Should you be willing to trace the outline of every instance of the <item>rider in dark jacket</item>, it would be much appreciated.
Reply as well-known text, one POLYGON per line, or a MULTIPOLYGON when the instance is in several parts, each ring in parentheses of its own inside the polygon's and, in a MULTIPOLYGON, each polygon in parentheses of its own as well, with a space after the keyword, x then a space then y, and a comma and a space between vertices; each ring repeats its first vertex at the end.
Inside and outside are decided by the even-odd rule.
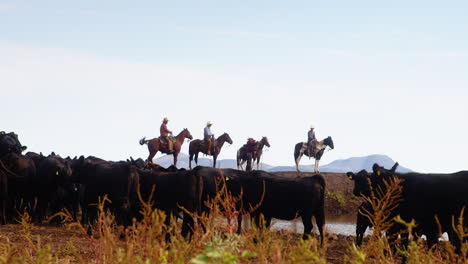
POLYGON ((316 139, 314 128, 314 125, 312 125, 311 124, 310 129, 308 132, 308 139, 307 144, 310 156, 311 155, 315 155, 316 139))

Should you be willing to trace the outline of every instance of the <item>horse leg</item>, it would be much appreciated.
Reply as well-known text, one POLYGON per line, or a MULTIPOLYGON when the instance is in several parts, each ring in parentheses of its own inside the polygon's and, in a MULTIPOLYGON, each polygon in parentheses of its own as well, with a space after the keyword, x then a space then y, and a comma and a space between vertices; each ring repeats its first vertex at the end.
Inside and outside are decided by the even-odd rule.
POLYGON ((240 169, 243 170, 244 170, 243 166, 246 161, 244 160, 242 160, 240 164, 240 169))
POLYGON ((193 153, 190 153, 189 158, 189 169, 192 169, 191 163, 193 158, 193 153))
POLYGON ((315 162, 315 166, 314 171, 315 173, 319 173, 318 166, 319 168, 319 161, 321 160, 316 159, 315 162))
POLYGON ((195 152, 195 162, 198 167, 198 153, 199 155, 198 151, 196 154, 195 152))
POLYGON ((177 166, 177 162, 178 156, 175 152, 173 155, 174 161, 174 166, 177 167, 176 164, 177 166))
POLYGON ((152 162, 152 161, 154 157, 158 151, 159 150, 159 146, 153 146, 157 144, 156 143, 152 144, 152 142, 148 142, 148 147, 149 155, 147 159, 148 162, 152 162))
POLYGON ((299 153, 299 154, 295 161, 296 163, 296 168, 297 172, 300 172, 299 167, 299 163, 303 154, 304 153, 299 153))
POLYGON ((157 150, 155 151, 153 150, 152 152, 150 149, 150 153, 148 157, 147 161, 152 162, 153 162, 153 159, 157 152, 157 150))
POLYGON ((216 168, 216 163, 217 155, 213 155, 213 168, 216 168))

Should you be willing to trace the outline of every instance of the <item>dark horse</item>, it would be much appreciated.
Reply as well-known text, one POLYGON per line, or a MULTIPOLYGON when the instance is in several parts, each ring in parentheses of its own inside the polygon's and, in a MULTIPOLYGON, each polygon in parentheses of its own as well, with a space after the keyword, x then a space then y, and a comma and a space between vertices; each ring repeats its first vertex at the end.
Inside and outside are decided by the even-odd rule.
POLYGON ((315 165, 314 172, 317 173, 319 172, 318 168, 320 159, 322 156, 326 147, 328 146, 332 149, 334 149, 334 144, 332 139, 330 136, 322 140, 317 142, 315 148, 315 155, 312 154, 314 153, 309 153, 309 149, 307 143, 302 142, 298 143, 295 145, 294 156, 296 167, 297 172, 301 172, 299 170, 299 163, 302 156, 304 155, 315 158, 315 165))
POLYGON ((150 140, 145 140, 145 137, 143 138, 139 141, 140 145, 148 144, 149 155, 147 159, 147 161, 152 162, 153 157, 154 157, 159 150, 162 153, 168 154, 172 154, 174 158, 174 166, 176 166, 177 162, 177 158, 185 139, 186 138, 192 140, 190 139, 194 139, 186 127, 175 137, 175 143, 174 141, 173 147, 174 151, 170 153, 169 153, 167 147, 168 149, 167 143, 161 144, 159 138, 154 138, 150 140))
MULTIPOLYGON (((191 141, 189 145, 189 167, 191 170, 191 163, 194 156, 195 156, 195 162, 198 166, 198 156, 199 152, 201 152, 207 155, 207 145, 205 141, 204 143, 204 140, 197 139, 192 141, 191 141)), ((211 154, 213 157, 213 168, 217 167, 216 166, 216 161, 219 154, 225 142, 232 144, 233 142, 228 133, 224 133, 215 140, 214 141, 212 145, 211 154)))
POLYGON ((257 163, 257 170, 259 169, 261 154, 262 156, 262 151, 264 146, 270 147, 270 145, 267 137, 262 137, 261 141, 256 142, 255 149, 255 150, 250 156, 250 153, 247 153, 247 145, 245 144, 238 150, 237 155, 237 168, 243 170, 243 165, 247 160, 247 166, 246 170, 250 170, 249 171, 253 169, 253 163, 254 165, 256 161, 257 163))

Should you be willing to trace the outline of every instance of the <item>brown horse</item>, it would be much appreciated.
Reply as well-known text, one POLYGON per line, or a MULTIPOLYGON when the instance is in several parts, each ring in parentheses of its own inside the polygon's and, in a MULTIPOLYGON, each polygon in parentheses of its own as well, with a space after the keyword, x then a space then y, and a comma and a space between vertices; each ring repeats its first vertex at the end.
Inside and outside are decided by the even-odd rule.
POLYGON ((257 170, 259 170, 260 160, 263 151, 263 147, 265 146, 270 147, 270 145, 267 137, 262 137, 261 141, 257 141, 255 146, 255 150, 252 154, 248 153, 247 152, 247 145, 245 144, 238 150, 237 155, 237 165, 238 169, 243 170, 243 165, 247 160, 247 166, 246 170, 252 171, 254 163, 257 162, 257 170))
MULTIPOLYGON (((194 156, 195 156, 195 162, 198 166, 198 156, 199 152, 203 152, 202 153, 207 155, 207 145, 205 141, 204 143, 204 140, 197 139, 192 141, 191 141, 189 145, 189 167, 191 170, 191 163, 194 156)), ((219 154, 225 142, 232 144, 233 142, 229 135, 230 134, 224 133, 215 140, 214 141, 212 145, 211 152, 212 157, 213 155, 213 168, 217 167, 216 166, 216 161, 219 154)))
POLYGON ((150 140, 145 140, 145 137, 143 138, 139 141, 140 145, 148 144, 149 155, 147 159, 147 161, 152 162, 153 157, 154 157, 159 150, 162 153, 168 154, 172 154, 174 158, 174 166, 176 166, 177 162, 177 158, 185 139, 193 139, 192 135, 190 133, 186 127, 185 129, 180 132, 175 138, 175 141, 173 145, 173 152, 169 153, 167 143, 161 144, 159 138, 154 138, 150 140))

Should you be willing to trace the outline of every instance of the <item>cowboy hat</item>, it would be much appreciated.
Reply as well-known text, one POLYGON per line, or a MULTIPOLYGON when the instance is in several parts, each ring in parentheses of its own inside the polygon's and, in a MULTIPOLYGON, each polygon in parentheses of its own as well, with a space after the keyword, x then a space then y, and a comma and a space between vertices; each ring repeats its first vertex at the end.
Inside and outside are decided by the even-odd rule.
POLYGON ((164 117, 163 122, 168 121, 170 120, 166 117, 164 117))
POLYGON ((310 129, 314 129, 316 127, 313 125, 314 124, 310 125, 310 129))
POLYGON ((212 123, 213 122, 209 121, 207 122, 207 126, 212 125, 212 123))

